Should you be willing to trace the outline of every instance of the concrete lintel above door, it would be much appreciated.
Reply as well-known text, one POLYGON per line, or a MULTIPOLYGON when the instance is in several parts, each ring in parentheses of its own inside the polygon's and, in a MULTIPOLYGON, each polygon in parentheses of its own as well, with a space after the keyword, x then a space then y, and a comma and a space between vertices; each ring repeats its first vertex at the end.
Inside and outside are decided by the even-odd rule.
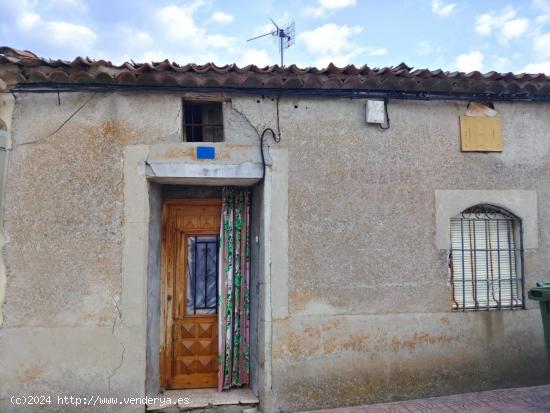
POLYGON ((261 163, 257 162, 244 162, 235 164, 219 163, 199 163, 154 161, 150 161, 146 163, 145 173, 148 180, 161 183, 170 184, 205 185, 238 185, 243 186, 254 185, 262 179, 263 171, 263 167, 261 163))

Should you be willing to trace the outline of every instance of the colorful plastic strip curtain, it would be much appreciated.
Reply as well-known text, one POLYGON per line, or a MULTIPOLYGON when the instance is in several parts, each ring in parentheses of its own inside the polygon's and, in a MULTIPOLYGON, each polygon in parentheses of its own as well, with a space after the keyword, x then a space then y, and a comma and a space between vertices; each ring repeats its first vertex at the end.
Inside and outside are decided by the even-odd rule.
POLYGON ((233 188, 229 187, 223 189, 222 220, 220 239, 219 280, 220 289, 218 303, 219 330, 218 367, 218 391, 249 383, 250 360, 250 214, 250 191, 244 188, 233 188))

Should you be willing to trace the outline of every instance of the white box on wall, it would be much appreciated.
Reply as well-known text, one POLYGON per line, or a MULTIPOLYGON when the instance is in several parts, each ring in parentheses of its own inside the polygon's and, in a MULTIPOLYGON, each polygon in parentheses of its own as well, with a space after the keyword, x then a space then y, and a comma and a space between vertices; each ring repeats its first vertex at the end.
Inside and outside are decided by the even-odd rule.
POLYGON ((385 106, 385 102, 382 100, 367 100, 366 111, 366 119, 367 123, 378 124, 386 124, 385 106))

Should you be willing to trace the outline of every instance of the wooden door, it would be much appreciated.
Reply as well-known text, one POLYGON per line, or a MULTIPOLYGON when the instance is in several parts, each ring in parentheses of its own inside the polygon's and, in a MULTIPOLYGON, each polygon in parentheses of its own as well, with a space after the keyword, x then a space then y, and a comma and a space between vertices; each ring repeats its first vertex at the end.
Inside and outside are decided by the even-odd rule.
POLYGON ((172 389, 217 387, 217 340, 218 332, 217 309, 218 283, 218 239, 220 228, 221 200, 172 200, 165 202, 163 213, 163 282, 162 286, 164 331, 164 342, 161 348, 161 382, 164 388, 172 389))

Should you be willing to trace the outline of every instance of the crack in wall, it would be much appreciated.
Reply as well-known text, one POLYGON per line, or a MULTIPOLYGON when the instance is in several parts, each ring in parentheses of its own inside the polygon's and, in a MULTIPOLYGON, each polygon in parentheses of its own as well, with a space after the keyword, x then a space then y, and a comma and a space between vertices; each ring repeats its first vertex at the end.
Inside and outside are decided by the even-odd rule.
POLYGON ((275 105, 276 111, 275 119, 276 123, 277 133, 270 127, 266 126, 268 123, 263 123, 261 128, 262 133, 242 111, 236 108, 234 104, 231 104, 231 110, 233 111, 242 117, 254 131, 258 137, 261 156, 264 169, 263 178, 265 178, 265 167, 267 166, 271 167, 273 164, 273 160, 270 153, 270 146, 264 138, 267 132, 270 132, 274 142, 279 143, 281 139, 279 104, 280 98, 277 96, 275 105))
POLYGON ((180 108, 177 113, 175 119, 176 125, 174 130, 166 134, 155 139, 151 144, 164 143, 179 143, 183 141, 182 130, 180 127, 180 118, 182 113, 182 109, 180 108))
MULTIPOLYGON (((269 151, 270 145, 264 142, 262 138, 262 134, 259 130, 245 114, 240 110, 236 108, 234 104, 231 105, 231 110, 238 114, 241 118, 245 120, 248 125, 253 129, 257 136, 260 142, 260 151, 262 152, 263 156, 268 155, 264 160, 266 166, 272 166, 272 158, 269 151), (263 148, 264 144, 267 147, 265 153, 263 148)), ((266 124, 264 123, 261 129, 265 130, 266 124)))
MULTIPOLYGON (((122 350, 119 363, 112 371, 108 378, 108 394, 111 395, 111 383, 113 378, 123 365, 126 351, 126 348, 123 342, 116 336, 115 331, 117 329, 117 325, 123 324, 123 319, 119 304, 123 289, 123 254, 121 254, 120 267, 121 268, 119 289, 112 298, 114 306, 116 310, 116 315, 113 321, 112 330, 111 334, 114 340, 121 346, 122 350)), ((116 186, 116 192, 122 187, 122 191, 124 192, 124 157, 121 160, 121 168, 120 177, 116 186)), ((125 204, 124 199, 124 193, 122 197, 123 201, 122 205, 123 217, 125 204)))
POLYGON ((113 321, 112 330, 111 334, 114 340, 121 346, 122 350, 120 360, 118 365, 116 366, 108 377, 108 394, 111 395, 111 382, 113 378, 117 373, 120 369, 124 363, 124 359, 126 351, 126 348, 123 342, 115 335, 115 331, 117 327, 117 324, 123 324, 122 317, 122 313, 119 306, 118 300, 120 299, 120 295, 116 295, 118 296, 113 297, 113 303, 117 311, 117 315, 113 321))

